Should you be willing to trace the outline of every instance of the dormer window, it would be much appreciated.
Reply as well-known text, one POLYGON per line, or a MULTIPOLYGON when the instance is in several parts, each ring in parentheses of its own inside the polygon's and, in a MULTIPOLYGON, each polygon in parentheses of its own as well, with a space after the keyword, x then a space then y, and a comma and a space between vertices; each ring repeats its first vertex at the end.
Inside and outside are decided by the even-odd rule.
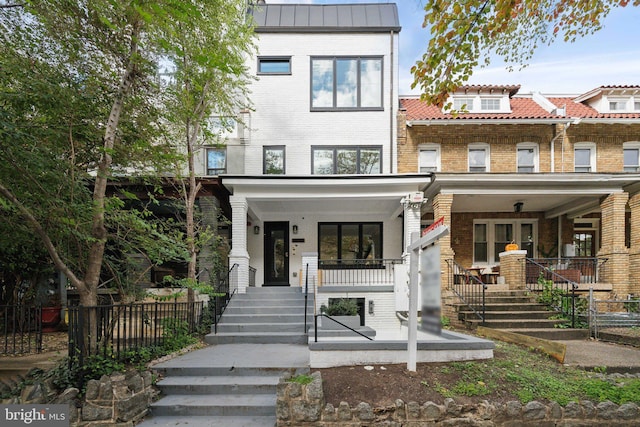
POLYGON ((474 109, 474 98, 468 97, 463 97, 457 98, 457 97, 453 99, 453 109, 457 111, 465 110, 468 111, 473 111, 474 109))
POLYGON ((640 111, 640 100, 634 102, 634 110, 636 111, 640 111))
POLYGON ((450 106, 446 106, 443 111, 445 114, 450 113, 449 108, 462 113, 510 113, 511 111, 509 98, 507 94, 501 96, 499 95, 485 95, 481 94, 477 95, 452 95, 452 103, 450 106))
POLYGON ((500 110, 500 99, 498 98, 481 98, 481 110, 486 111, 496 111, 500 110))
POLYGON ((627 100, 625 99, 609 99, 609 110, 612 111, 626 111, 627 109, 627 100))

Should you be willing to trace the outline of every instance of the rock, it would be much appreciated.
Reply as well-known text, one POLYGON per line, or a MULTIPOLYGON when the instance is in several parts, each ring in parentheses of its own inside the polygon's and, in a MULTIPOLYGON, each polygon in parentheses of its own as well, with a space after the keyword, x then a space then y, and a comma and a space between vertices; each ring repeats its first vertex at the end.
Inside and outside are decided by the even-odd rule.
POLYGON ((414 401, 412 401, 407 404, 407 410, 408 418, 411 419, 419 419, 420 415, 420 408, 421 410, 419 403, 414 401))
POLYGON ((513 418, 518 418, 521 416, 522 406, 519 401, 510 401, 506 403, 506 413, 508 417, 513 418))
POLYGON ((551 402, 549 409, 549 416, 553 419, 557 420, 562 419, 563 415, 563 411, 562 407, 558 403, 554 401, 555 402, 551 402))
POLYGON ((446 398, 444 402, 445 406, 445 410, 448 415, 455 416, 459 416, 462 412, 462 406, 457 404, 454 399, 450 398, 446 398))
POLYGON ((579 403, 575 402, 569 402, 564 409, 564 419, 582 419, 584 416, 584 412, 583 407, 579 403))
POLYGON ((85 402, 82 407, 82 412, 81 416, 83 421, 102 421, 111 420, 113 417, 113 407, 104 407, 95 405, 91 403, 85 402))
POLYGON ((322 420, 325 421, 329 422, 333 422, 337 420, 336 412, 334 407, 331 403, 327 404, 323 410, 322 415, 322 420))
POLYGON ((590 401, 581 401, 580 403, 582 407, 585 419, 586 418, 595 418, 596 413, 596 409, 594 404, 590 401))
POLYGON ((523 409, 523 413, 522 415, 525 420, 541 420, 545 418, 547 409, 545 405, 537 401, 531 401, 526 404, 523 409))
POLYGON ((62 404, 69 403, 73 402, 78 395, 79 393, 79 389, 75 388, 68 388, 61 394, 54 399, 51 403, 58 404, 62 404))
POLYGON ((131 421, 147 411, 148 406, 150 402, 150 396, 146 393, 139 393, 128 398, 116 402, 116 413, 118 421, 131 421))
POLYGON ((362 402, 357 405, 356 410, 358 414, 358 418, 362 421, 370 421, 374 419, 375 419, 374 413, 372 408, 370 404, 368 403, 362 402))
POLYGON ((307 399, 311 400, 324 401, 324 395, 322 386, 322 382, 319 371, 317 375, 312 382, 307 385, 306 390, 306 395, 307 399))
POLYGON ((627 403, 620 405, 617 411, 617 417, 621 419, 627 420, 636 419, 640 418, 640 409, 637 404, 633 403, 627 403))
POLYGON ((97 400, 99 396, 100 386, 100 381, 93 379, 89 381, 88 381, 86 386, 85 399, 89 401, 93 400, 97 400))
POLYGON ((278 399, 276 403, 276 411, 277 419, 285 421, 289 420, 291 416, 288 402, 286 400, 278 399))
POLYGON ((597 416, 600 419, 610 420, 616 418, 616 412, 618 409, 618 405, 610 401, 605 401, 600 403, 596 406, 597 416))
POLYGON ((350 407, 348 403, 343 401, 344 402, 340 402, 337 413, 339 422, 340 421, 351 421, 352 417, 352 415, 350 407))
POLYGON ((442 416, 445 411, 442 407, 433 402, 429 401, 423 405, 421 412, 421 416, 428 421, 436 421, 440 420, 442 416))

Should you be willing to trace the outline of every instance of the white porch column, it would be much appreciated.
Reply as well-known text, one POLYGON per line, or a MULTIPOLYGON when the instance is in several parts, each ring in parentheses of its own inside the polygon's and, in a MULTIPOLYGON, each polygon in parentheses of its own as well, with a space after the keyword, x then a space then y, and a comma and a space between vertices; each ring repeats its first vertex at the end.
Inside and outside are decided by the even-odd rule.
POLYGON ((303 252, 302 255, 302 271, 301 282, 302 292, 305 292, 306 281, 308 277, 308 289, 309 293, 313 294, 318 280, 318 252, 303 252), (308 266, 308 272, 307 269, 307 264, 308 266))
POLYGON ((403 232, 404 234, 405 250, 403 254, 403 259, 405 264, 409 264, 409 253, 406 252, 406 248, 411 242, 412 233, 417 232, 420 237, 421 225, 421 205, 409 203, 403 199, 404 207, 404 228, 403 232))
POLYGON ((229 256, 229 269, 235 264, 238 264, 237 270, 237 274, 232 275, 230 286, 231 289, 237 289, 237 293, 245 293, 249 283, 249 254, 247 250, 247 216, 248 204, 245 197, 232 195, 230 198, 230 203, 232 210, 232 247, 229 256))

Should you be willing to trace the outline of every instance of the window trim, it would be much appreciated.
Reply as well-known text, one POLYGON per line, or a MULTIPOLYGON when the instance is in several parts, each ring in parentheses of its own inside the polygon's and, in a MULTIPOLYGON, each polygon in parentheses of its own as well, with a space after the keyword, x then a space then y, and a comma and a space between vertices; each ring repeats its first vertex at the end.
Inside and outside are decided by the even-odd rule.
POLYGON ((258 56, 257 60, 256 71, 256 75, 292 75, 292 56, 258 56), (267 62, 271 61, 272 62, 287 62, 289 66, 289 70, 286 72, 273 72, 261 71, 261 64, 263 61, 267 62))
POLYGON ((640 172, 640 141, 629 141, 623 143, 623 172, 632 173, 636 173, 640 172), (637 150, 638 154, 637 164, 633 165, 628 165, 624 164, 624 150, 637 150), (626 168, 629 167, 635 167, 635 171, 627 171, 626 168))
POLYGON ((340 176, 349 175, 377 175, 383 173, 383 147, 380 145, 371 146, 365 145, 344 146, 346 145, 335 146, 313 145, 311 148, 311 175, 342 175, 340 176), (357 150, 356 166, 358 171, 356 174, 341 174, 337 173, 337 164, 336 162, 338 150, 353 150, 357 150), (364 174, 360 173, 360 150, 367 150, 375 149, 379 151, 380 165, 380 172, 373 174, 364 174), (331 174, 319 174, 315 173, 315 166, 314 161, 315 155, 315 150, 333 150, 333 169, 331 174))
POLYGON ((537 257, 537 247, 539 239, 538 218, 488 218, 486 219, 474 219, 472 226, 472 247, 473 251, 472 255, 473 265, 483 266, 500 264, 499 253, 495 253, 495 225, 502 224, 511 224, 513 228, 513 240, 520 245, 522 241, 521 230, 523 224, 532 224, 533 228, 533 244, 534 258, 537 257), (485 224, 487 227, 487 261, 480 262, 476 261, 475 241, 475 226, 478 224, 485 224))
POLYGON ((227 159, 228 161, 227 151, 226 147, 206 147, 205 152, 205 163, 204 161, 207 176, 217 176, 226 173, 228 164, 227 159), (209 151, 216 151, 224 153, 224 168, 209 168, 209 151), (211 171, 222 171, 217 173, 211 173, 211 171))
POLYGON ((369 56, 365 55, 363 56, 353 55, 355 56, 311 56, 310 59, 309 79, 310 83, 310 96, 309 101, 310 111, 316 112, 331 111, 384 111, 384 97, 385 93, 384 68, 384 56, 373 55, 369 56), (336 64, 337 60, 357 60, 358 64, 357 69, 357 102, 358 106, 354 107, 337 107, 337 93, 336 64), (313 64, 314 60, 332 60, 332 107, 313 107, 313 101, 314 88, 313 85, 313 64), (360 107, 362 99, 361 93, 362 89, 361 84, 361 60, 380 60, 380 99, 379 106, 371 107, 360 107))
MULTIPOLYGON (((428 173, 421 171, 422 167, 420 161, 420 153, 423 151, 436 151, 436 163, 435 168, 436 168, 435 172, 441 172, 441 148, 440 144, 434 143, 426 143, 418 145, 418 173, 428 173)), ((427 172, 432 172, 431 170, 427 172)))
MULTIPOLYGON (((574 172, 581 173, 592 173, 597 171, 596 166, 596 144, 592 142, 578 142, 574 144, 573 152, 574 150, 574 172), (576 150, 583 150, 588 148, 590 151, 590 166, 589 164, 590 170, 588 171, 576 171, 576 167, 577 167, 575 158, 575 154, 576 150)), ((582 168, 586 166, 581 165, 577 166, 582 168)))
MULTIPOLYGON (((317 222, 317 248, 319 261, 335 261, 336 263, 340 263, 344 261, 352 261, 348 259, 344 260, 341 258, 342 250, 341 246, 342 244, 342 233, 341 228, 345 225, 358 225, 358 239, 362 247, 363 230, 363 226, 368 225, 378 225, 380 246, 379 251, 380 258, 372 258, 375 260, 380 260, 384 259, 384 223, 381 221, 343 221, 345 222, 337 221, 328 221, 326 222, 317 222), (322 240, 321 229, 323 225, 338 225, 337 246, 336 250, 339 258, 332 260, 325 260, 319 257, 322 257, 321 244, 322 240)), ((353 264, 354 267, 357 264, 353 264)))
POLYGON ((467 171, 470 173, 489 173, 491 169, 490 168, 490 161, 491 157, 490 152, 490 145, 486 143, 477 142, 475 143, 469 143, 467 149, 467 171), (485 171, 472 171, 471 169, 470 158, 469 154, 471 150, 477 150, 482 149, 485 151, 485 171))
POLYGON ((607 97, 607 108, 609 112, 613 113, 628 112, 629 110, 629 104, 630 98, 626 97, 607 97), (620 105, 622 108, 611 108, 612 104, 620 105))
POLYGON ((262 162, 263 166, 263 175, 286 175, 286 145, 270 145, 268 146, 263 146, 263 158, 262 162), (270 174, 268 173, 266 167, 267 167, 266 160, 266 154, 267 150, 281 150, 283 158, 282 173, 274 174, 276 173, 270 174))
MULTIPOLYGON (((516 145, 516 173, 535 173, 539 172, 539 146, 537 143, 527 142, 521 142, 516 145), (519 158, 518 153, 520 149, 534 149, 533 172, 521 172, 519 169, 521 165, 518 162, 519 158)), ((529 167, 528 164, 526 167, 529 167)))

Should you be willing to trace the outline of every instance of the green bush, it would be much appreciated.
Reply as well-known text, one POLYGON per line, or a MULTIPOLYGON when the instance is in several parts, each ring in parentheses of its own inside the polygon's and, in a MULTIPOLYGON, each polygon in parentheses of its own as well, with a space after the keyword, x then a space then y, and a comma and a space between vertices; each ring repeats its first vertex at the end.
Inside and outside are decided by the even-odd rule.
POLYGON ((358 309, 357 304, 354 300, 347 298, 341 298, 332 300, 328 307, 323 304, 321 308, 321 312, 330 316, 352 316, 358 314, 358 309))

